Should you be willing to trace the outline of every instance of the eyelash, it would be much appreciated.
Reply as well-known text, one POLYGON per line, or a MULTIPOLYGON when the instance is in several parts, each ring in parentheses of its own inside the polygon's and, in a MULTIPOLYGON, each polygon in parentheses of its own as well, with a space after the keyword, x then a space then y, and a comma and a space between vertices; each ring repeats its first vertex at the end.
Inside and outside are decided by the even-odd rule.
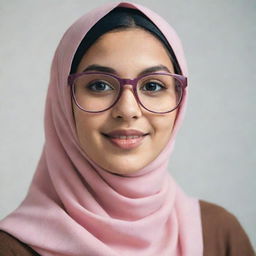
POLYGON ((93 82, 92 82, 87 85, 86 84, 86 88, 88 88, 90 90, 95 91, 93 92, 100 91, 107 91, 105 90, 97 90, 91 88, 94 86, 96 86, 100 84, 104 84, 104 86, 108 86, 109 88, 113 89, 107 82, 103 81, 99 81, 101 80, 93 82))
POLYGON ((141 88, 143 91, 152 92, 157 92, 161 90, 166 89, 164 88, 166 87, 158 82, 154 81, 150 81, 148 82, 147 82, 141 86, 141 88), (159 88, 160 86, 160 90, 144 90, 143 88, 149 84, 153 84, 158 86, 159 88))

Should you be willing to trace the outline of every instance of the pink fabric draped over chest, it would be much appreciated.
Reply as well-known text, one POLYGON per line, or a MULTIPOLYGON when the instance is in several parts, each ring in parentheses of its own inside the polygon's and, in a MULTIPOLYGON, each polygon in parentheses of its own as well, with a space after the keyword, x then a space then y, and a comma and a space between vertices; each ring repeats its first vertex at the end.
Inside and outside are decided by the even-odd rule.
POLYGON ((186 102, 187 90, 176 120, 172 136, 166 147, 154 161, 133 175, 125 176, 114 175, 104 170, 86 156, 80 147, 77 139, 72 112, 70 89, 67 85, 67 79, 75 51, 86 33, 96 22, 115 7, 121 6, 138 9, 152 20, 166 37, 173 49, 184 75, 187 75, 186 64, 180 40, 173 29, 162 18, 152 11, 140 5, 129 2, 107 4, 91 11, 76 21, 63 36, 57 49, 52 63, 51 74, 47 97, 45 115, 45 143, 42 154, 26 198, 16 210, 0 222, 0 229, 5 230, 30 246, 40 254, 47 256, 121 256, 179 256, 199 256, 203 254, 202 230, 201 223, 200 208, 198 200, 187 196, 175 182, 167 170, 168 162, 174 145, 175 137, 183 118, 186 102))

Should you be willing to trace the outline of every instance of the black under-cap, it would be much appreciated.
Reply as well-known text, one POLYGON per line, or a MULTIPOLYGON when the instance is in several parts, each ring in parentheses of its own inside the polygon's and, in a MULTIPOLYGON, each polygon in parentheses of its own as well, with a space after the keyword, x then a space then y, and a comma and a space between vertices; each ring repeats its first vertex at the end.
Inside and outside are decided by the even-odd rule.
POLYGON ((79 46, 75 54, 72 62, 70 74, 75 73, 80 62, 85 53, 94 42, 101 36, 109 31, 121 28, 128 28, 139 27, 144 29, 148 31, 159 39, 163 44, 166 48, 170 55, 170 57, 174 67, 175 73, 180 74, 182 73, 175 55, 169 43, 163 34, 151 20, 138 10, 129 8, 121 7, 116 7, 111 11, 99 20, 87 33, 84 37, 79 46))

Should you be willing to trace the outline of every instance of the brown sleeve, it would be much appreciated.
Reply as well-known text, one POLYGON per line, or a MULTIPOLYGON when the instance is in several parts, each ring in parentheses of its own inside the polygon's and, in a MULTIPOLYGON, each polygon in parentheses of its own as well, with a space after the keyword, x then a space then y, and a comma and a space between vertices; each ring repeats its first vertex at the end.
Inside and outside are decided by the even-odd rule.
POLYGON ((9 234, 5 232, 0 230, 0 256, 41 256, 38 254, 29 247, 18 240, 9 234))
POLYGON ((224 208, 214 204, 200 200, 201 215, 202 221, 203 236, 204 250, 204 256, 254 256, 255 254, 249 239, 244 230, 234 215, 233 215, 226 210, 224 208))

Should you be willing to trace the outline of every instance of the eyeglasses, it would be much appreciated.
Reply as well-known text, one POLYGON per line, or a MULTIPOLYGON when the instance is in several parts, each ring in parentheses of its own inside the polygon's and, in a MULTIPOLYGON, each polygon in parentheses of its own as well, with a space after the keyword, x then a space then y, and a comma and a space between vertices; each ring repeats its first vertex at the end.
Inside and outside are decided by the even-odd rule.
POLYGON ((93 113, 97 113, 105 111, 113 107, 117 103, 121 96, 124 89, 124 85, 132 85, 132 91, 137 102, 144 108, 152 113, 163 114, 173 111, 178 107, 182 100, 187 83, 187 78, 181 75, 168 73, 151 73, 132 79, 125 79, 111 74, 99 72, 83 72, 81 73, 71 74, 68 78, 68 83, 71 87, 72 93, 72 97, 76 105, 83 111, 93 113))

